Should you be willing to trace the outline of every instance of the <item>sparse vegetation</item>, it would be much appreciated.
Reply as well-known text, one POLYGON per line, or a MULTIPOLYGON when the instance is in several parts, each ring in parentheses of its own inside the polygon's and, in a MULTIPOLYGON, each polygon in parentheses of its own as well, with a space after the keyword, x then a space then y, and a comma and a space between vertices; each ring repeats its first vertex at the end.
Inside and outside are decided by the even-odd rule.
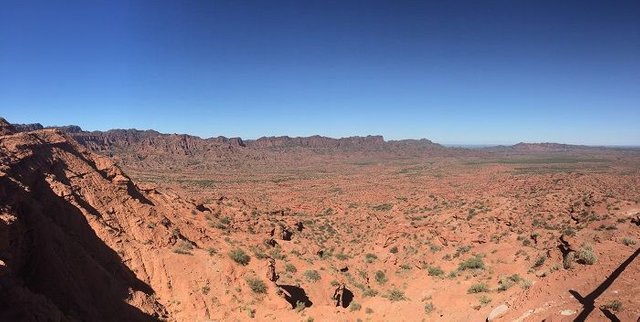
POLYGON ((508 276, 504 276, 500 277, 498 284, 499 283, 497 290, 500 292, 508 290, 510 288, 516 283, 520 282, 523 279, 517 274, 513 274, 515 275, 508 276))
POLYGON ((485 269, 485 265, 482 258, 479 256, 475 256, 464 261, 459 264, 458 270, 462 271, 470 269, 485 269))
POLYGON ((245 253, 242 249, 237 248, 232 250, 229 253, 229 257, 235 262, 244 266, 248 265, 250 261, 250 256, 245 253))
POLYGON ((631 246, 636 244, 637 243, 635 239, 626 237, 624 239, 623 237, 622 243, 626 246, 631 246))
POLYGON ((592 265, 596 263, 597 261, 597 257, 593 251, 592 247, 589 245, 584 245, 577 251, 576 256, 576 261, 581 264, 586 265, 592 265))
POLYGON ((285 271, 291 273, 295 273, 297 272, 297 268, 292 264, 290 263, 286 263, 285 266, 285 271))
POLYGON ((378 295, 378 291, 374 289, 370 288, 367 288, 367 289, 363 291, 362 296, 365 297, 374 297, 378 295))
POLYGON ((303 274, 308 281, 313 282, 319 281, 321 278, 320 274, 315 270, 308 270, 303 273, 303 274))
POLYGON ((368 263, 372 263, 376 260, 378 259, 377 255, 376 255, 372 253, 367 253, 365 256, 365 261, 368 263))
POLYGON ((394 289, 389 290, 387 294, 384 296, 387 298, 391 301, 393 302, 398 301, 402 301, 407 300, 404 291, 401 290, 396 288, 392 288, 394 289))
POLYGON ((485 283, 475 283, 470 286, 467 292, 471 294, 474 293, 489 292, 489 288, 487 284, 485 283))
POLYGON ((489 296, 485 295, 482 295, 479 299, 479 301, 481 306, 485 306, 491 302, 492 300, 489 296))
POLYGON ((388 280, 385 273, 383 271, 379 270, 375 272, 375 279, 378 284, 383 285, 388 281, 388 280))
POLYGON ((374 206, 373 205, 373 210, 378 211, 390 211, 393 207, 393 205, 386 203, 378 205, 374 206))
POLYGON ((186 255, 192 255, 193 246, 192 244, 188 242, 183 240, 179 240, 173 250, 174 253, 186 255))
POLYGON ((265 283, 260 279, 255 277, 247 277, 246 280, 247 284, 251 290, 255 293, 262 294, 266 293, 267 287, 265 283))
POLYGON ((617 312, 621 311, 623 306, 621 301, 617 300, 612 300, 602 305, 601 308, 602 309, 611 310, 609 311, 617 312))
POLYGON ((533 268, 537 268, 543 265, 545 262, 547 258, 545 255, 540 255, 536 260, 533 265, 533 268))
POLYGON ((427 302, 426 304, 425 302, 424 309, 425 313, 428 314, 432 313, 435 308, 432 302, 427 302))
POLYGON ((426 269, 428 270, 428 275, 430 276, 441 277, 446 273, 438 266, 430 266, 426 269))

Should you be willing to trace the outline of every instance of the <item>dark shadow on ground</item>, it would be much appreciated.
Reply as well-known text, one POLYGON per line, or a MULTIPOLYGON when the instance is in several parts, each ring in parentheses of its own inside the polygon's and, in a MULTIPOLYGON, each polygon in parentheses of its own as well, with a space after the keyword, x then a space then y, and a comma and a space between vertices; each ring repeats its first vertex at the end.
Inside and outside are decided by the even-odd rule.
POLYGON ((296 308, 298 302, 304 303, 305 307, 311 307, 313 304, 307 295, 303 288, 292 285, 279 285, 279 287, 286 291, 290 296, 285 295, 285 299, 292 305, 292 308, 296 308))
MULTIPOLYGON (((603 283, 598 286, 594 291, 583 297, 575 290, 568 291, 583 305, 583 309, 574 321, 585 321, 586 319, 595 308, 595 301, 620 275, 626 268, 640 253, 640 247, 635 252, 608 276, 603 283)), ((619 321, 611 311, 608 316, 604 311, 602 312, 613 321, 619 321)))
POLYGON ((345 288, 343 292, 343 301, 342 306, 343 308, 347 308, 351 303, 353 301, 354 295, 351 291, 345 288))

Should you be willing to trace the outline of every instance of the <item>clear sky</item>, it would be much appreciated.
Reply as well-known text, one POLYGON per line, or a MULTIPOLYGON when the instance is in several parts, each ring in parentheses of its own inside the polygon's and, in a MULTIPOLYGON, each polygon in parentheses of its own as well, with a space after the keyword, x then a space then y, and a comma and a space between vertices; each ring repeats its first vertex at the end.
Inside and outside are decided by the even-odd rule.
POLYGON ((303 136, 317 134, 336 137, 355 135, 380 134, 389 139, 425 137, 441 143, 480 143, 553 142, 585 144, 640 145, 640 1, 555 1, 533 0, 473 1, 351 1, 347 0, 291 1, 138 0, 58 1, 1 0, 0 5, 0 115, 15 123, 39 122, 45 125, 77 124, 86 129, 135 128, 193 134, 205 137, 221 135, 254 138, 266 135, 303 136))

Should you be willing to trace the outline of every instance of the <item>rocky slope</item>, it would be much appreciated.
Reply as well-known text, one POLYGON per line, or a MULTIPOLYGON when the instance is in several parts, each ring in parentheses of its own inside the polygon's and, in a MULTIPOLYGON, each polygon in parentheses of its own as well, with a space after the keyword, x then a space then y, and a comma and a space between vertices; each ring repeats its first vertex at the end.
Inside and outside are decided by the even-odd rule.
POLYGON ((193 240, 206 240, 205 236, 188 226, 179 231, 174 223, 181 222, 180 214, 198 211, 194 205, 171 196, 158 193, 153 189, 142 189, 136 185, 111 161, 88 151, 58 130, 50 129, 18 133, 4 123, 0 140, 0 317, 1 321, 58 320, 78 320, 145 321, 163 318, 169 314, 151 285, 154 278, 161 278, 152 265, 158 261, 158 251, 181 242, 197 247, 193 240))

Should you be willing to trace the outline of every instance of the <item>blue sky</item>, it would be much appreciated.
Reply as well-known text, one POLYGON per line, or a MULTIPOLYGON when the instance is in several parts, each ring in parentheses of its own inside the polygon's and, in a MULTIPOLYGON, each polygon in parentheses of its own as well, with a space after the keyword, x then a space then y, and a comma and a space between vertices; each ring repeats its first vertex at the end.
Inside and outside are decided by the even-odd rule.
POLYGON ((306 136, 316 134, 337 137, 355 135, 380 134, 389 139, 426 137, 437 142, 465 144, 535 142, 640 145, 640 1, 543 1, 539 0, 467 1, 198 1, 194 0, 176 1, 55 1, 3 0, 0 4, 0 115, 15 123, 39 122, 46 125, 77 124, 88 130, 116 128, 153 128, 163 132, 189 133, 205 137, 221 135, 254 138, 266 135, 306 136))

